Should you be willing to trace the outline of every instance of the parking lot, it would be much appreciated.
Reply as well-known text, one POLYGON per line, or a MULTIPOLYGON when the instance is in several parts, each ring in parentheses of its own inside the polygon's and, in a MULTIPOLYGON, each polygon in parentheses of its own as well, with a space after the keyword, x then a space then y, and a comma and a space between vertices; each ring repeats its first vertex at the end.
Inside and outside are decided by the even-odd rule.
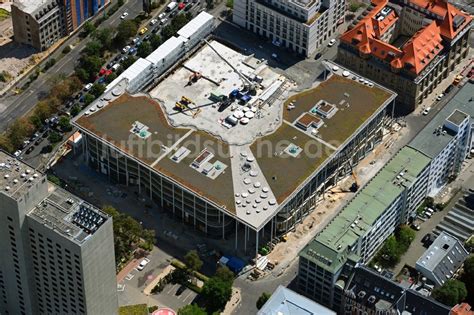
POLYGON ((149 261, 143 269, 138 268, 141 258, 135 263, 135 267, 125 276, 123 280, 119 281, 117 287, 120 306, 134 304, 145 303, 150 306, 155 305, 162 307, 168 307, 176 310, 190 303, 196 298, 197 294, 190 290, 177 284, 168 284, 162 292, 157 294, 147 295, 143 293, 144 289, 151 285, 152 281, 170 264, 172 257, 157 247, 156 246, 147 258, 149 261))
MULTIPOLYGON (((431 218, 420 224, 420 229, 416 234, 415 238, 406 254, 402 256, 400 262, 393 270, 396 276, 406 264, 415 268, 415 264, 418 259, 427 249, 429 242, 426 247, 425 247, 422 241, 425 236, 429 233, 433 234, 433 231, 437 225, 441 222, 455 204, 460 197, 464 194, 462 190, 454 195, 446 206, 443 211, 434 212, 431 218)), ((470 160, 465 160, 470 162, 464 163, 464 169, 455 181, 448 185, 453 190, 457 191, 460 189, 466 189, 474 184, 474 163, 470 160)))

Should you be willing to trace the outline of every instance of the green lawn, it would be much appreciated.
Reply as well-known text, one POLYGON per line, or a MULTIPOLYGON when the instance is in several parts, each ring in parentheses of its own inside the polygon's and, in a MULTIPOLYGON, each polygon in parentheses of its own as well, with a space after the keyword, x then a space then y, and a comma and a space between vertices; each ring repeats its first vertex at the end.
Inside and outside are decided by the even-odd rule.
POLYGON ((123 306, 119 308, 119 315, 148 315, 148 309, 146 304, 136 304, 138 305, 133 305, 123 306))

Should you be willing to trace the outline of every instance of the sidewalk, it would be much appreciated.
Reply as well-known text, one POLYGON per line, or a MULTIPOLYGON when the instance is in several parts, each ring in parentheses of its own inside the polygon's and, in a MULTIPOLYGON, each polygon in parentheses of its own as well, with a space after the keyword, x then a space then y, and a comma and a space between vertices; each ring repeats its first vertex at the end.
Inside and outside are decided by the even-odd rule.
MULTIPOLYGON (((287 234, 287 241, 278 243, 268 256, 269 261, 278 264, 270 274, 275 277, 281 276, 297 256, 300 250, 323 228, 334 218, 354 195, 354 193, 329 193, 329 190, 325 195, 325 200, 321 201, 311 213, 298 225, 294 231, 287 234)), ((409 129, 405 127, 392 132, 386 135, 381 143, 376 146, 374 150, 370 153, 356 166, 354 170, 357 175, 359 186, 363 186, 379 171, 398 149, 404 145, 406 141, 402 141, 409 133, 409 129)), ((338 187, 350 186, 353 177, 348 177, 339 182, 333 190, 337 190, 338 187)))
POLYGON ((231 315, 236 309, 239 305, 241 300, 241 293, 240 288, 232 288, 232 295, 230 301, 228 301, 223 312, 221 312, 221 315, 231 315))
POLYGON ((127 275, 135 268, 137 267, 139 263, 139 259, 133 259, 130 263, 125 266, 117 275, 117 283, 118 283, 122 282, 127 275))

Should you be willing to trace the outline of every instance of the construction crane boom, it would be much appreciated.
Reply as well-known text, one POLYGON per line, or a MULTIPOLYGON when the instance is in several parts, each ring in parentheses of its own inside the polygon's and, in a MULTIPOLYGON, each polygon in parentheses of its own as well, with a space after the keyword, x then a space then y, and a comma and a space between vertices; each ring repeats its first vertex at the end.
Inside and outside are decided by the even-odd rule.
POLYGON ((255 83, 252 82, 244 75, 237 69, 225 58, 205 39, 204 40, 204 41, 220 58, 228 65, 232 68, 232 70, 238 74, 242 80, 246 82, 249 87, 249 90, 255 90, 255 83))

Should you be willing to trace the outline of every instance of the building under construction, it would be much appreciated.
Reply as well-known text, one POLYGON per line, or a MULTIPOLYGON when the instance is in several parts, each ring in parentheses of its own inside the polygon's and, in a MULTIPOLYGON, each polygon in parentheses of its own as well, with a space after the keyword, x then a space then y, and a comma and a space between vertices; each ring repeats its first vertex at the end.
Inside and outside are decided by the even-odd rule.
POLYGON ((203 41, 200 50, 173 69, 170 74, 146 93, 128 94, 126 79, 109 88, 101 98, 83 111, 74 122, 84 135, 85 156, 88 164, 117 183, 138 187, 140 193, 146 195, 177 219, 214 238, 235 239, 235 246, 258 250, 259 246, 289 231, 314 209, 323 196, 323 192, 337 184, 340 179, 352 174, 352 169, 382 138, 383 131, 391 123, 395 94, 332 63, 325 63, 327 69, 325 79, 312 89, 302 94, 292 94, 293 83, 271 69, 265 61, 233 50, 216 40, 203 41), (244 232, 244 244, 237 241, 244 232))

